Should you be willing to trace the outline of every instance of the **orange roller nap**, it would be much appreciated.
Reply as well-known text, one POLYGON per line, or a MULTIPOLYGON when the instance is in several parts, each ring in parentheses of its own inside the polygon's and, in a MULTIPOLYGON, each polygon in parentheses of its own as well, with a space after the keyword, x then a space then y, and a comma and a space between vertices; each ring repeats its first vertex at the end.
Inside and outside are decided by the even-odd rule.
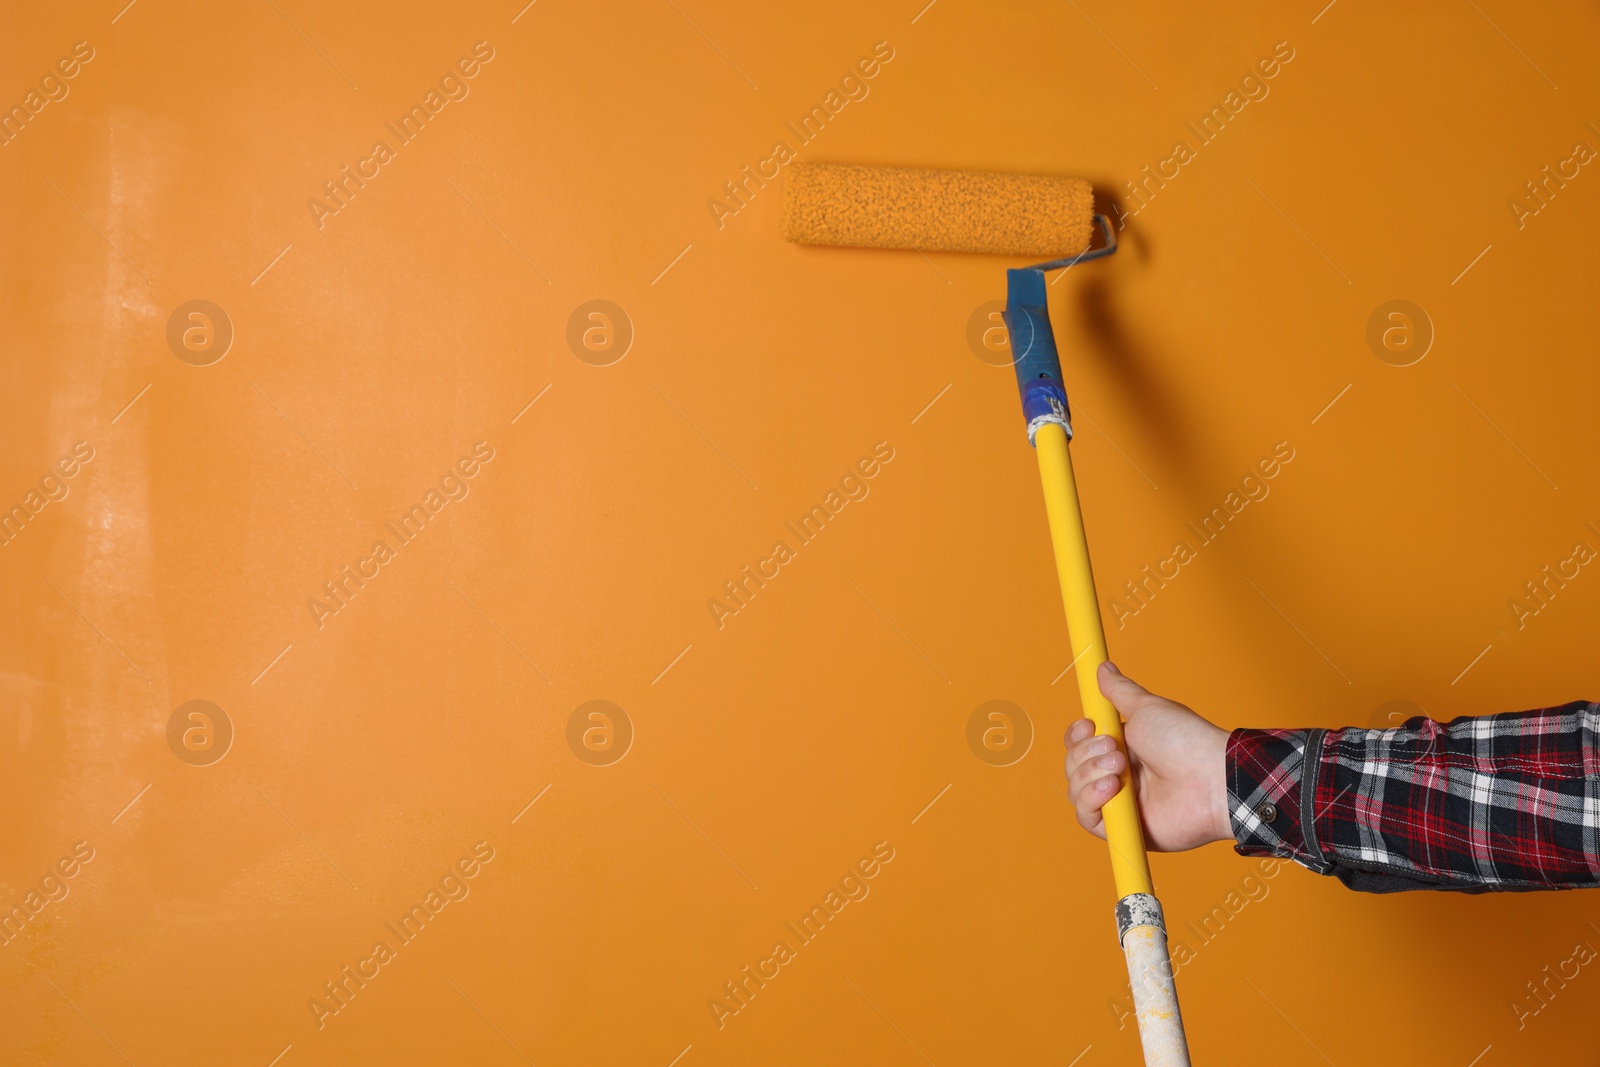
POLYGON ((1054 257, 1072 255, 1089 246, 1094 196, 1089 182, 1069 178, 995 173, 793 162, 788 168, 780 224, 784 240, 804 244, 1054 257))

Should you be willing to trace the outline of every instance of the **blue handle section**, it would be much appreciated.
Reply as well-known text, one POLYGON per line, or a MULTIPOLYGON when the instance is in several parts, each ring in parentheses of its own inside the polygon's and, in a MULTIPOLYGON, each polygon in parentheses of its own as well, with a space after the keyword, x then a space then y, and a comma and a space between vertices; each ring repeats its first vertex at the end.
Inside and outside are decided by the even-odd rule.
POLYGON ((1052 422, 1063 426, 1071 437, 1070 415, 1060 364, 1047 309, 1047 291, 1044 272, 1036 268, 1007 270, 1008 292, 1005 317, 1030 444, 1039 426, 1052 422))

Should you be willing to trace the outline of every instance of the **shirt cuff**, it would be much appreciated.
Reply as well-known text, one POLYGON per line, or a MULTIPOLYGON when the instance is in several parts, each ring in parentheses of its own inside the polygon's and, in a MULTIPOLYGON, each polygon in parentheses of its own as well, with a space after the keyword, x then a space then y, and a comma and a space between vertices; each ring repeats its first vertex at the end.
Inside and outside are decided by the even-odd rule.
POLYGON ((1246 856, 1274 856, 1290 859, 1319 873, 1328 873, 1332 866, 1324 859, 1309 801, 1315 794, 1323 729, 1243 729, 1230 733, 1225 757, 1230 825, 1238 854, 1246 856))

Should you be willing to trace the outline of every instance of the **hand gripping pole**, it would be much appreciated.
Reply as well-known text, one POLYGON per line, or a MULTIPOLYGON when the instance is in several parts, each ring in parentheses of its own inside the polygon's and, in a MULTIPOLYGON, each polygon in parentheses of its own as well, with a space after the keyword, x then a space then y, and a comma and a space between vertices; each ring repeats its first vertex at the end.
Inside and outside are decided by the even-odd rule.
MULTIPOLYGON (((1106 245, 1066 259, 1008 272, 1007 326, 1029 439, 1036 451, 1082 705, 1098 732, 1111 737, 1125 751, 1120 715, 1098 690, 1097 671, 1107 653, 1068 443, 1071 436, 1070 413, 1049 318, 1044 272, 1115 252, 1116 241, 1108 219, 1095 215, 1106 245)), ((1170 961, 1163 915, 1153 891, 1143 835, 1129 770, 1122 773, 1122 789, 1105 805, 1103 813, 1118 899, 1115 910, 1119 940, 1125 953, 1143 1051, 1147 1067, 1186 1067, 1190 1064, 1170 961)))

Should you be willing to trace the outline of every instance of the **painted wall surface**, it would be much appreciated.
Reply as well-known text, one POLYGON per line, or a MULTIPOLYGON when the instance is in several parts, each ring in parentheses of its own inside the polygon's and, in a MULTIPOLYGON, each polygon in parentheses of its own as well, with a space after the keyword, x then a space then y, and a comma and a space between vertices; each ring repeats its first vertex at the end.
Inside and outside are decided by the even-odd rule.
MULTIPOLYGON (((1414 707, 1441 718, 1595 698, 1600 575, 1587 566, 1537 602, 1526 587, 1600 539, 1595 421, 1600 19, 1590 5, 1261 3, 1221 11, 1153 3, 579 3, 343 4, 99 0, 15 8, 0 35, 1 504, 11 517, 0 552, 0 904, 16 907, 0 948, 0 1060, 50 1064, 1079 1064, 1137 1064, 1104 845, 1077 830, 1063 790, 1060 737, 1078 707, 1039 489, 995 312, 1011 259, 794 248, 775 238, 783 168, 794 158, 1086 176, 1121 216, 1123 252, 1059 277, 1050 293, 1079 431, 1073 446, 1113 656, 1128 674, 1229 726, 1369 724, 1414 707), (1165 584, 1127 593, 1183 543, 1194 553, 1165 584), (1190 528, 1229 497, 1244 503, 1209 543, 1190 528), (1015 704, 1008 737, 973 716, 994 700, 1015 704), (1269 482, 1244 480, 1274 450, 1292 455, 1269 482)), ((1221 846, 1153 861, 1174 936, 1191 954, 1178 979, 1197 1063, 1521 1065, 1590 1054, 1600 895, 1359 896, 1297 867, 1248 861, 1221 846)))

